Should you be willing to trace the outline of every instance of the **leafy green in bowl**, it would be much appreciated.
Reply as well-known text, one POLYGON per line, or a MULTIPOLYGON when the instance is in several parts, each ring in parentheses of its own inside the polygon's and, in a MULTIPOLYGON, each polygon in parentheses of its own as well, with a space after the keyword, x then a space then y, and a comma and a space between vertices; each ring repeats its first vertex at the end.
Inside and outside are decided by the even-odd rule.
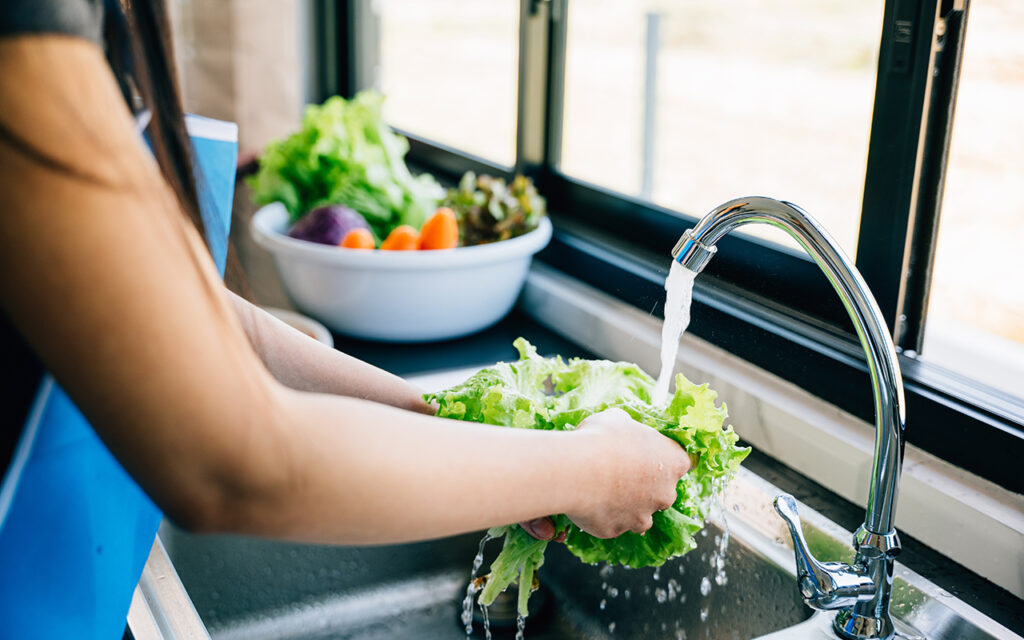
POLYGON ((428 216, 434 212, 445 192, 430 174, 414 176, 405 164, 404 157, 409 148, 408 141, 394 132, 384 121, 382 114, 383 96, 375 92, 363 91, 350 100, 335 96, 320 104, 307 107, 299 130, 286 138, 269 144, 260 160, 260 170, 248 181, 257 204, 283 203, 293 223, 310 211, 322 205, 340 204, 351 208, 363 216, 378 239, 384 239, 392 229, 403 224, 419 229, 428 216))

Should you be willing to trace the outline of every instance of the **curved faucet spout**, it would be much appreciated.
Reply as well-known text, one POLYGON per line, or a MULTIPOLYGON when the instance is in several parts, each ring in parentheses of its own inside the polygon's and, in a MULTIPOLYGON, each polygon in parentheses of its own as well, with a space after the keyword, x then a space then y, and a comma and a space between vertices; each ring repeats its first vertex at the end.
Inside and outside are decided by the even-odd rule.
POLYGON ((880 310, 858 270, 827 232, 811 216, 795 205, 765 197, 750 197, 732 200, 714 209, 681 237, 673 250, 673 257, 685 267, 699 273, 716 253, 715 244, 732 230, 744 224, 760 222, 782 229, 795 239, 821 269, 839 296, 851 319, 866 356, 874 395, 876 436, 873 463, 865 522, 855 537, 858 572, 872 576, 876 586, 874 593, 837 617, 836 631, 848 638, 885 638, 891 636, 892 625, 888 612, 893 556, 898 552, 899 544, 893 524, 903 456, 905 415, 902 379, 892 339, 880 310))

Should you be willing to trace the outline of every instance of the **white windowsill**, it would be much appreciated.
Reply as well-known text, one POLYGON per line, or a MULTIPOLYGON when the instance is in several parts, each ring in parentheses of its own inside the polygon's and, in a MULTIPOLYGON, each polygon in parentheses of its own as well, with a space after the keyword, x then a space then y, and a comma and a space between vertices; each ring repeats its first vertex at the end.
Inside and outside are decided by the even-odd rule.
MULTIPOLYGON (((866 505, 875 428, 792 384, 698 338, 685 334, 681 341, 676 371, 697 382, 708 382, 729 407, 730 422, 745 441, 852 502, 866 505)), ((1024 495, 1016 494, 951 465, 909 444, 906 449, 896 520, 896 527, 1019 597, 1024 597, 1024 495)), ((649 372, 659 371, 661 320, 548 267, 534 263, 519 306, 540 323, 606 359, 633 361, 649 372)))

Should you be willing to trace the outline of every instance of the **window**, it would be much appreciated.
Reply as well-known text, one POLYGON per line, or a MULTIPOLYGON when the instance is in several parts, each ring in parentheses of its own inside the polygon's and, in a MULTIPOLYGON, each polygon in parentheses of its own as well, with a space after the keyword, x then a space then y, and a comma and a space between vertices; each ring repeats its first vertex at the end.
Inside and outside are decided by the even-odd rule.
POLYGON ((1024 183, 1024 158, 1018 146, 1024 138, 1024 7, 1014 0, 990 0, 972 5, 955 115, 922 354, 923 358, 980 380, 1007 393, 1024 395, 1024 200, 1021 188, 1024 183))
POLYGON ((472 3, 453 0, 432 0, 426 3, 415 0, 381 0, 373 4, 379 23, 378 57, 379 65, 374 74, 378 88, 386 95, 385 116, 393 127, 507 166, 515 165, 516 102, 519 6, 515 0, 476 0, 472 3))
MULTIPOLYGON (((855 3, 812 0, 773 0, 752 11, 748 3, 735 0, 711 3, 692 0, 625 2, 606 0, 573 0, 568 7, 563 133, 560 169, 568 175, 679 211, 698 214, 739 195, 765 195, 788 199, 815 215, 852 256, 856 247, 882 15, 882 0, 855 3)), ((789 244, 790 238, 767 227, 752 226, 740 231, 789 244)))
MULTIPOLYGON (((968 28, 969 0, 771 0, 758 4, 685 0, 490 0, 427 11, 411 0, 338 0, 340 32, 351 41, 338 63, 338 86, 347 93, 376 82, 394 98, 388 118, 411 136, 413 161, 451 180, 467 169, 529 172, 548 199, 556 234, 542 260, 647 311, 661 304, 669 251, 682 232, 707 210, 734 196, 765 195, 791 200, 822 220, 855 259, 895 336, 907 391, 907 442, 1015 491, 1024 491, 1024 477, 1014 471, 1024 455, 1024 388, 1002 375, 985 377, 981 370, 1014 357, 1008 347, 986 362, 970 349, 975 369, 942 353, 965 329, 943 329, 967 318, 974 336, 1003 332, 1005 342, 1019 346, 1024 289, 1019 184, 1023 166, 1010 141, 1021 139, 1022 10, 1016 0, 986 0, 968 28), (970 296, 1001 310, 1003 326, 990 325, 970 296), (352 16, 362 10, 379 15, 379 29, 357 28, 352 16), (381 61, 378 75, 374 55, 358 55, 371 44, 381 61), (451 110, 421 104, 449 100, 451 110)), ((692 332, 870 421, 874 415, 863 355, 843 307, 816 265, 779 235, 731 234, 719 243, 720 250, 697 283, 692 332)))

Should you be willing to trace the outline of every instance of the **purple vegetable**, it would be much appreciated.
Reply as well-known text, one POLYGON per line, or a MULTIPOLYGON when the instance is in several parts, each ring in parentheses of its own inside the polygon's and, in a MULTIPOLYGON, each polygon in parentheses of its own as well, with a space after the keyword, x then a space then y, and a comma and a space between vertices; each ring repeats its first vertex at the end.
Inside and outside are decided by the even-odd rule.
POLYGON ((312 210, 297 221, 288 232, 289 237, 334 246, 338 245, 349 231, 358 228, 363 228, 369 230, 369 226, 361 214, 347 207, 340 205, 326 205, 312 210))

